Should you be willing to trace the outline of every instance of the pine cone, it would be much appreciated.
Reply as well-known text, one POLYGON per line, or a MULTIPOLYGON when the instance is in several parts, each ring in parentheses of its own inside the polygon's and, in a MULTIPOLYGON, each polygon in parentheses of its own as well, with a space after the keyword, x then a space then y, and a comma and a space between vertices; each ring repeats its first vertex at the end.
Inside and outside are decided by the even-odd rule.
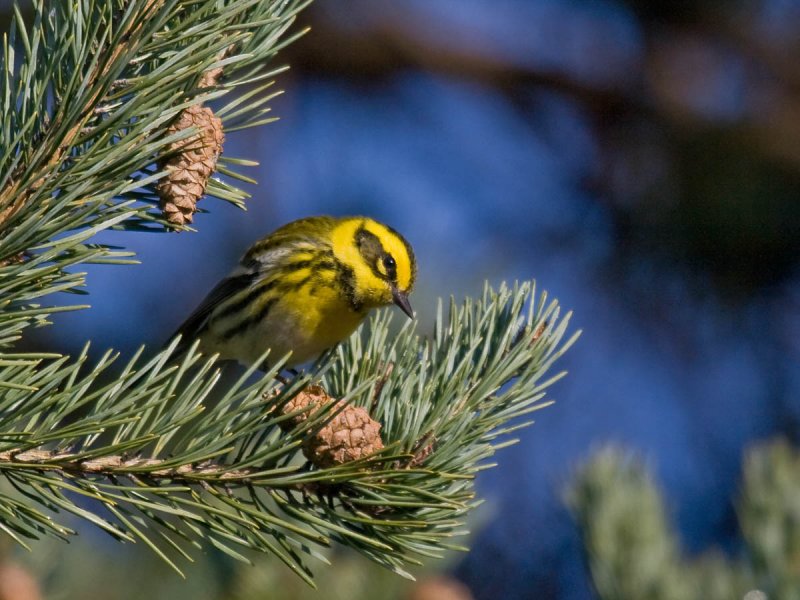
POLYGON ((283 430, 289 430, 305 421, 321 408, 331 403, 336 403, 330 408, 331 414, 336 414, 323 427, 305 441, 303 447, 304 454, 309 461, 316 466, 324 468, 363 458, 383 449, 383 445, 380 435, 381 424, 372 419, 364 408, 351 406, 342 400, 337 400, 327 394, 320 385, 310 385, 282 407, 281 414, 288 414, 304 408, 303 412, 282 423, 283 430))
POLYGON ((4 259, 0 260, 0 267, 3 267, 16 264, 20 264, 26 261, 26 252, 20 252, 16 254, 4 259))
POLYGON ((199 134, 170 144, 169 151, 174 154, 160 166, 168 170, 168 174, 157 183, 156 190, 161 200, 160 206, 166 219, 172 224, 181 225, 192 222, 198 200, 204 195, 209 178, 216 168, 218 158, 223 149, 224 135, 222 123, 210 108, 194 105, 182 111, 176 120, 167 130, 167 136, 194 126, 199 134))
MULTIPOLYGON (((198 87, 203 88, 210 88, 216 86, 223 73, 223 69, 220 67, 212 69, 204 73, 200 80, 198 87)), ((220 58, 224 58, 227 53, 227 51, 220 55, 220 58)))

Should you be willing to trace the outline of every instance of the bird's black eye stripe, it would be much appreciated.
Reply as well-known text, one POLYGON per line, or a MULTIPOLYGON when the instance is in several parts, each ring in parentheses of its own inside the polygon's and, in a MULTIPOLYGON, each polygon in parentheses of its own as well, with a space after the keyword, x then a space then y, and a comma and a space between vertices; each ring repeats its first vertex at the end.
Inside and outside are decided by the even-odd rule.
POLYGON ((395 259, 384 249, 378 237, 362 227, 356 233, 354 240, 355 244, 364 260, 370 267, 376 277, 395 282, 397 277, 396 270, 397 267, 395 259))

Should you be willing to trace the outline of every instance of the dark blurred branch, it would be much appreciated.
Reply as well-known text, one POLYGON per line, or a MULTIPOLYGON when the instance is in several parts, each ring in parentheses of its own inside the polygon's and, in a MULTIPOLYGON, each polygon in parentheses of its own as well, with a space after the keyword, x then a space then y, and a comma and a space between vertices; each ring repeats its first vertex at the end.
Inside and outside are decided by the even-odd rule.
POLYGON ((561 73, 528 70, 481 54, 478 48, 475 52, 465 52, 458 48, 444 45, 432 46, 408 37, 402 29, 383 26, 344 32, 329 21, 320 17, 311 9, 314 36, 308 36, 288 50, 294 74, 341 78, 366 83, 379 82, 407 70, 416 69, 478 82, 484 85, 497 88, 512 96, 529 87, 543 87, 578 99, 597 113, 612 113, 637 109, 643 111, 648 110, 633 94, 617 89, 601 89, 589 86, 561 73))
POLYGON ((476 46, 474 50, 409 36, 406 28, 394 26, 388 18, 365 27, 341 30, 319 10, 310 10, 314 32, 289 50, 294 73, 323 77, 334 77, 367 84, 378 83, 403 71, 415 69, 476 82, 501 91, 513 101, 523 97, 523 93, 531 88, 544 88, 575 100, 590 114, 601 129, 625 126, 632 117, 658 122, 678 132, 694 132, 700 127, 728 131, 738 144, 748 144, 767 159, 800 168, 800 96, 794 84, 797 68, 793 61, 777 60, 766 43, 731 17, 722 20, 716 12, 710 12, 708 19, 691 22, 675 22, 666 26, 661 22, 642 22, 646 47, 640 72, 633 74, 634 85, 601 88, 582 81, 567 72, 528 69, 491 57, 476 46), (718 120, 698 112, 690 105, 677 103, 674 94, 676 87, 686 89, 686 77, 692 84, 703 85, 714 73, 689 72, 681 65, 664 65, 679 56, 666 50, 682 47, 683 39, 698 39, 712 50, 720 44, 743 60, 749 77, 761 77, 751 84, 756 93, 744 100, 749 104, 740 119, 718 120))

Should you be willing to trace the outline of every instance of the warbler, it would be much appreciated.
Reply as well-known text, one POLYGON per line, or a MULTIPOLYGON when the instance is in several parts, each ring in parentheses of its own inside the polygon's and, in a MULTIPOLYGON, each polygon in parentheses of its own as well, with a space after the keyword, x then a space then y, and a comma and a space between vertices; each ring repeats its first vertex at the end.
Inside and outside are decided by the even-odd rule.
POLYGON ((366 217, 343 217, 317 216, 302 219, 286 224, 257 242, 248 249, 233 272, 218 283, 175 333, 182 336, 180 351, 199 338, 199 349, 205 354, 218 353, 222 359, 234 359, 246 365, 254 364, 270 348, 269 360, 276 360, 291 352, 286 368, 306 362, 350 335, 373 308, 395 304, 412 319, 413 313, 408 297, 413 287, 416 274, 416 262, 412 248, 400 234, 388 226, 366 217))

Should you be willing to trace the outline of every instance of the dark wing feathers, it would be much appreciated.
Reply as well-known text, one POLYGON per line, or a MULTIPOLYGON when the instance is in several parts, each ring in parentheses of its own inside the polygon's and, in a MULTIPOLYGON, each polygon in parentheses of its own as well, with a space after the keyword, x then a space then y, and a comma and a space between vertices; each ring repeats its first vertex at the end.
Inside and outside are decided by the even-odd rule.
POLYGON ((222 280, 215 286, 198 307, 169 339, 171 340, 178 334, 183 335, 175 354, 184 353, 206 327, 210 316, 218 306, 238 292, 251 286, 259 279, 263 279, 265 274, 278 267, 292 254, 292 250, 305 245, 315 247, 319 245, 320 240, 326 240, 329 232, 340 219, 322 216, 311 217, 286 224, 252 246, 245 254, 240 262, 239 271, 222 280))
POLYGON ((254 279, 256 273, 242 273, 224 278, 214 287, 195 310, 178 328, 170 337, 170 341, 179 333, 182 337, 174 355, 183 354, 200 334, 206 326, 209 317, 216 307, 235 294, 250 285, 254 279))

